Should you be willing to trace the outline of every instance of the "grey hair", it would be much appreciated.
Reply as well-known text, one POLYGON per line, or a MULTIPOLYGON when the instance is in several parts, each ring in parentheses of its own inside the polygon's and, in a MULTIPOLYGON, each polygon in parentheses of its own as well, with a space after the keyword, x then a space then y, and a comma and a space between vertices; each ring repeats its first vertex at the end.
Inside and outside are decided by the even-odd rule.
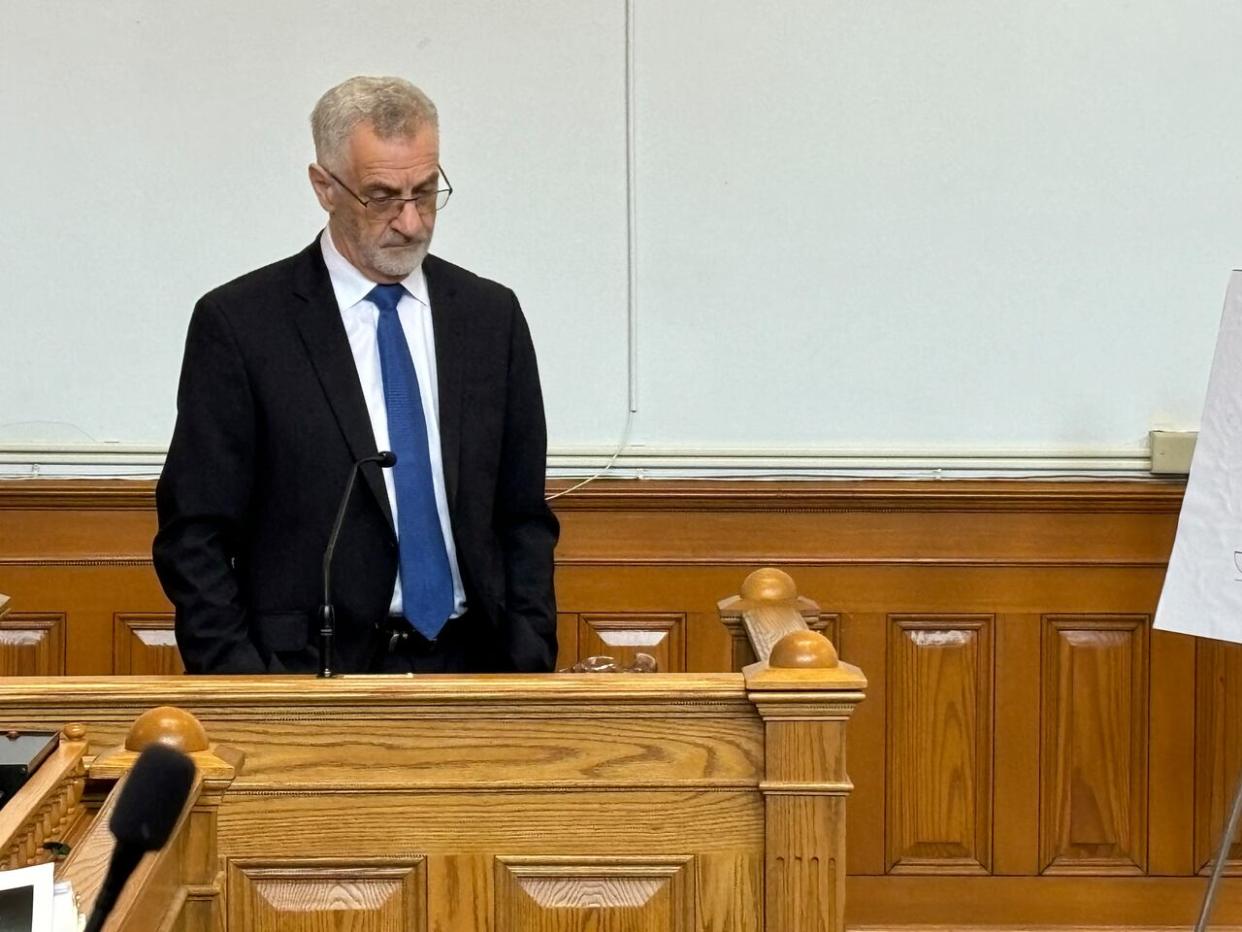
POLYGON ((310 115, 317 162, 326 167, 339 170, 342 166, 345 146, 351 133, 360 123, 367 122, 381 139, 412 136, 426 125, 438 130, 438 114, 434 103, 418 88, 400 77, 354 76, 328 90, 318 101, 310 115))

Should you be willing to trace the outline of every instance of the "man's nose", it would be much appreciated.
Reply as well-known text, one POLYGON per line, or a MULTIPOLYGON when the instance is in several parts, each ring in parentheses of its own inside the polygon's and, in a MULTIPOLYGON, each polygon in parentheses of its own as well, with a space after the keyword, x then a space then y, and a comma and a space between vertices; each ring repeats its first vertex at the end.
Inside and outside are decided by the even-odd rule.
POLYGON ((417 209, 415 202, 411 200, 403 203, 400 211, 391 223, 392 227, 406 237, 412 237, 425 231, 427 227, 426 219, 417 209))

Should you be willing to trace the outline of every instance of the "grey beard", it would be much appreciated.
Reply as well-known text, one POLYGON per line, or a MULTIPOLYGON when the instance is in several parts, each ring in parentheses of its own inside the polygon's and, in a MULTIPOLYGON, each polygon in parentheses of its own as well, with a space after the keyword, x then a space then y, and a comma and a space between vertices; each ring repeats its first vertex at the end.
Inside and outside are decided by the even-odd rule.
POLYGON ((371 266, 386 275, 396 278, 404 278, 411 274, 420 264, 428 252, 429 243, 424 242, 403 247, 384 247, 376 246, 369 250, 366 259, 371 266))

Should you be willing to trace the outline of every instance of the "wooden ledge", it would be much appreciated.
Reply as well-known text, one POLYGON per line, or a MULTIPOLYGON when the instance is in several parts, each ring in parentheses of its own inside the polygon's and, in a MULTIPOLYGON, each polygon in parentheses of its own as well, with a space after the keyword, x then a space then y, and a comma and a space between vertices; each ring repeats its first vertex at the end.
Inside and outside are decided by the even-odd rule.
POLYGON ((0 707, 43 701, 53 696, 61 710, 78 704, 150 703, 156 694, 161 704, 181 706, 248 707, 267 705, 329 706, 365 703, 373 707, 424 705, 502 705, 515 702, 563 702, 594 701, 612 703, 746 701, 746 686, 742 675, 735 673, 705 674, 538 674, 347 676, 324 680, 311 675, 215 676, 22 677, 0 681, 0 707))
POLYGON ((773 668, 765 661, 760 661, 743 668, 747 689, 752 692, 805 692, 809 695, 824 692, 838 692, 859 693, 867 688, 867 678, 857 666, 840 661, 837 666, 826 668, 773 668))

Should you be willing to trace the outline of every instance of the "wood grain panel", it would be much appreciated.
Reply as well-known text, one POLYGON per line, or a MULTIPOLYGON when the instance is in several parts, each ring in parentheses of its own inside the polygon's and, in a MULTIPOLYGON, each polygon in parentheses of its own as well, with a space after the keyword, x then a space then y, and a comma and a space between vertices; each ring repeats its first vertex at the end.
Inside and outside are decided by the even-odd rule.
POLYGON ((1043 740, 1042 751, 1041 855, 1044 873, 1142 874, 1147 862, 1147 825, 1148 617, 1047 616, 1044 620, 1043 740))
MULTIPOLYGON (((1207 640, 1197 640, 1197 691, 1195 734, 1195 866, 1201 872, 1210 872, 1229 816, 1230 806, 1242 772, 1242 646, 1207 640)), ((1228 850, 1226 872, 1234 877, 1242 872, 1242 841, 1235 837, 1228 850)))
POLYGON ((256 932, 322 932, 329 929, 347 929, 351 932, 423 932, 426 928, 426 873, 422 859, 332 861, 324 859, 236 859, 228 861, 228 928, 256 932))
POLYGON ((763 739, 757 722, 686 716, 671 734, 667 719, 601 720, 563 715, 540 722, 515 718, 507 723, 503 740, 481 738, 479 723, 445 714, 425 715, 413 710, 407 719, 373 716, 375 726, 390 735, 381 764, 373 760, 374 742, 326 723, 295 737, 268 735, 265 728, 203 716, 213 736, 225 743, 255 747, 233 787, 257 791, 276 784, 286 785, 291 772, 304 782, 387 788, 462 786, 478 780, 498 790, 511 786, 562 788, 576 786, 646 785, 659 788, 729 784, 742 787, 757 785, 763 771, 763 739))
POLYGON ((752 793, 717 791, 691 793, 619 791, 573 794, 551 791, 494 793, 487 801, 485 813, 480 812, 477 792, 410 793, 395 799, 393 794, 300 791, 296 794, 265 793, 251 795, 243 791, 227 796, 219 817, 221 848, 243 856, 259 856, 277 836, 288 856, 311 857, 318 853, 323 824, 350 825, 351 844, 394 856, 413 845, 428 856, 493 851, 537 851, 544 855, 569 856, 599 847, 601 838, 614 838, 609 844, 617 856, 664 857, 683 855, 686 837, 695 838, 698 853, 762 852, 764 829, 763 804, 752 793), (470 850, 463 849, 462 824, 471 823, 470 850), (645 827, 640 836, 633 832, 636 824, 645 827))
POLYGON ((66 630, 66 616, 62 613, 42 613, 10 612, 0 620, 0 676, 55 676, 65 674, 66 630))
POLYGON ((185 669, 176 645, 173 614, 169 613, 153 614, 129 614, 114 615, 114 672, 119 675, 171 675, 184 673, 185 669))
POLYGON ((991 862, 991 801, 993 645, 993 616, 930 616, 896 615, 889 618, 888 815, 888 865, 892 873, 988 873, 991 862))
POLYGON ((644 614, 624 613, 590 613, 580 615, 579 644, 584 656, 602 655, 613 656, 623 667, 632 663, 639 652, 646 653, 656 658, 659 672, 685 672, 686 617, 684 613, 644 614))
POLYGON ((556 859, 501 857, 496 859, 496 929, 543 932, 694 932, 698 927, 695 921, 695 897, 694 860, 690 857, 659 860, 592 858, 584 859, 556 859))

